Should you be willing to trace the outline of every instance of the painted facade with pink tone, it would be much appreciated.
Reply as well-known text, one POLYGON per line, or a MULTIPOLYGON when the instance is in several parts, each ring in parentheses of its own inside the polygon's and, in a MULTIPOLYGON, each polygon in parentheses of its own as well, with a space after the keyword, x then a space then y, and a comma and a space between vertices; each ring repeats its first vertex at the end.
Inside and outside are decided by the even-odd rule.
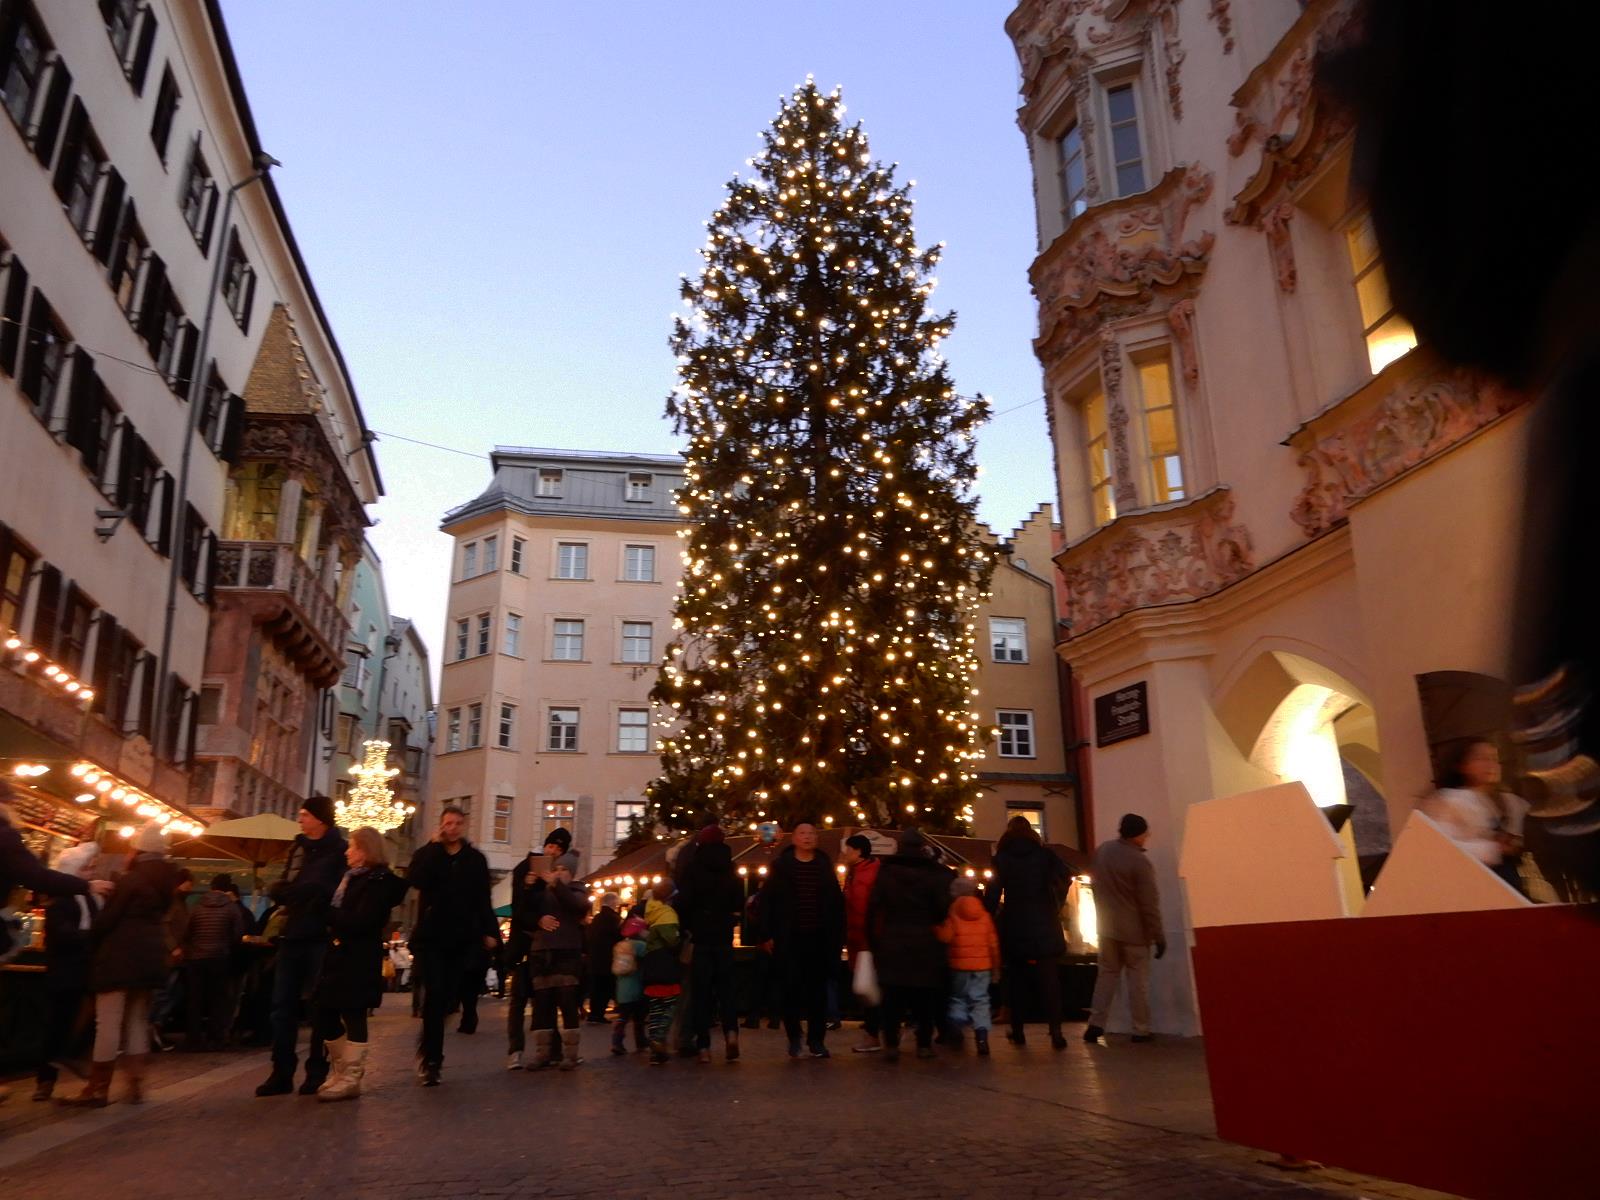
MULTIPOLYGON (((1278 782, 1303 781, 1319 804, 1354 808, 1340 833, 1350 858, 1376 859, 1432 779, 1437 752, 1483 725, 1499 686, 1521 490, 1524 400, 1439 363, 1393 310, 1369 220, 1350 188, 1350 128, 1314 86, 1315 55, 1352 34, 1353 0, 1027 0, 1005 22, 1022 67, 1019 121, 1032 162, 1040 250, 1030 269, 1059 494, 1062 655, 1084 693, 1089 844, 1111 838, 1124 811, 1149 818, 1169 943, 1183 947, 1190 926, 1175 863, 1190 804, 1278 782), (1108 703, 1142 686, 1145 733, 1107 738, 1108 703)), ((1178 1034, 1200 1029, 1186 954, 1159 963, 1153 982, 1157 1030, 1178 1034)))

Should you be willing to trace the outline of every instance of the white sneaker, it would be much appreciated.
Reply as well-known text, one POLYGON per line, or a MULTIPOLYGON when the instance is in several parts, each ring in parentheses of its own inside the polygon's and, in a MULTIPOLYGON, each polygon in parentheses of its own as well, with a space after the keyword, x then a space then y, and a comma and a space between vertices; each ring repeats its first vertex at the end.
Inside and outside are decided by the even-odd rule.
POLYGON ((523 1055, 521 1051, 510 1053, 507 1063, 507 1069, 511 1071, 523 1070, 523 1055))

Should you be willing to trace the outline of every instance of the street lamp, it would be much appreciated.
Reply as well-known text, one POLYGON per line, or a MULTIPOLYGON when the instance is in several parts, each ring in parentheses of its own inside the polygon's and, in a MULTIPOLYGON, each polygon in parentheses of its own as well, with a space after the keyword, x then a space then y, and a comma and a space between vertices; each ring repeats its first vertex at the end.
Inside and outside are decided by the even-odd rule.
POLYGON ((170 663, 178 589, 182 572, 183 540, 193 442, 198 431, 208 371, 205 366, 216 301, 227 259, 228 232, 235 195, 244 188, 265 179, 271 168, 282 164, 266 152, 258 152, 253 160, 254 172, 228 189, 225 199, 216 259, 189 380, 186 431, 181 450, 176 492, 169 516, 167 535, 170 558, 154 718, 152 729, 158 749, 163 737, 169 701, 170 663))

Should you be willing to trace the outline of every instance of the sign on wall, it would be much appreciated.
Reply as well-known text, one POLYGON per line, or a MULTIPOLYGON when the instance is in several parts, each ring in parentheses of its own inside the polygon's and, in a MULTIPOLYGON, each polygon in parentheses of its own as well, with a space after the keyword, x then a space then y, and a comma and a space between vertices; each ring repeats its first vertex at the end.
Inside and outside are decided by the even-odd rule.
POLYGON ((1149 708, 1146 681, 1138 682, 1095 698, 1094 705, 1096 745, 1102 748, 1132 738, 1150 733, 1149 708))

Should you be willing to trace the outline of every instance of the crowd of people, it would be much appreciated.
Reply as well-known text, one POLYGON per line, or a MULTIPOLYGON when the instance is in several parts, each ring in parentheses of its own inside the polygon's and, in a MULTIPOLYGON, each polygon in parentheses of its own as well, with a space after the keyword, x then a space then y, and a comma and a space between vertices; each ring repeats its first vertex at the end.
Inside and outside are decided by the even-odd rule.
MULTIPOLYGON (((756 993, 744 1026, 757 1029, 764 1008, 785 1033, 790 1058, 828 1059, 843 985, 859 994, 863 1020, 853 1052, 898 1060, 905 1029, 919 1058, 933 1056, 935 1041, 962 1046, 969 1028, 978 1054, 987 1056, 996 988, 1007 1003, 1010 1041, 1024 1043, 1024 996, 1037 998, 1054 1047, 1063 1047, 1060 967, 1066 949, 1060 916, 1070 879, 1065 865, 1022 816, 1011 821, 996 848, 992 881, 982 889, 940 862, 936 848, 915 827, 899 831, 893 854, 880 856, 862 833, 845 839, 837 869, 810 823, 799 823, 748 900, 721 828, 711 823, 675 850, 670 871, 627 907, 614 891, 595 897, 581 884, 570 832, 558 828, 513 871, 509 932, 502 942, 486 858, 466 840, 463 811, 446 805, 436 831, 400 875, 390 867, 382 835, 367 827, 342 835, 326 797, 306 799, 282 878, 268 892, 273 907, 258 920, 241 902, 230 875, 214 875, 197 904, 183 901, 190 874, 169 859, 159 825, 147 825, 112 862, 91 842, 67 852, 52 872, 30 855, 0 809, 0 889, 19 884, 48 897, 47 978, 53 1010, 34 1098, 51 1099, 61 1066, 90 1044, 84 1087, 62 1104, 103 1107, 119 1067, 131 1102, 139 1102, 162 1006, 181 983, 188 1049, 218 1049, 249 1019, 250 979, 265 1002, 256 1022, 270 1038, 271 1072, 255 1091, 262 1098, 298 1092, 332 1102, 359 1096, 368 1065, 369 1019, 390 983, 408 977, 420 1026, 416 1072, 423 1087, 442 1083, 447 1020, 459 1012, 458 1032, 473 1033, 487 965, 496 965, 505 995, 509 1069, 578 1068, 583 1022, 612 1025, 611 1053, 647 1052, 653 1066, 680 1056, 710 1063, 717 1032, 725 1062, 740 1059, 740 1005, 735 987, 735 931, 757 949, 756 993), (409 887, 418 895, 409 944, 390 944, 394 913, 409 887), (263 953, 271 969, 257 977, 239 968, 263 953), (310 1025, 302 1071, 301 1029, 310 1025)), ((1094 860, 1102 965, 1086 1039, 1099 1040, 1118 984, 1128 985, 1136 1041, 1150 1040, 1147 993, 1150 956, 1165 950, 1144 819, 1130 814, 1094 860)))

